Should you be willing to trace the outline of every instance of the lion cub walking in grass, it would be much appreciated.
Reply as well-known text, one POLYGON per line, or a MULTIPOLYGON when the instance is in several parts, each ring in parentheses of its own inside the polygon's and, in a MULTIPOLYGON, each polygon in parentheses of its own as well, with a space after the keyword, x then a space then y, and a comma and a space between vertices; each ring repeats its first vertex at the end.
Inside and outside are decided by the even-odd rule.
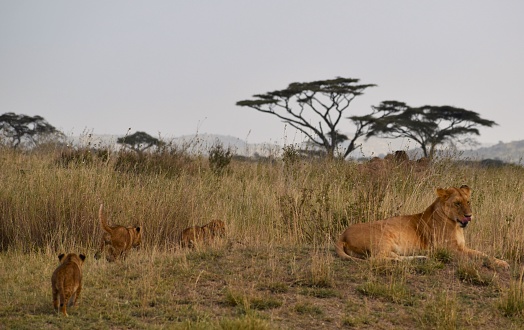
POLYGON ((141 227, 137 226, 138 227, 110 226, 108 225, 103 210, 103 204, 101 204, 99 211, 99 218, 102 229, 106 232, 102 236, 99 251, 94 255, 95 259, 99 259, 105 248, 107 246, 107 252, 106 259, 111 262, 116 260, 121 257, 125 258, 128 251, 132 248, 137 248, 141 245, 142 235, 141 227))
POLYGON ((340 237, 336 245, 336 253, 345 260, 368 257, 380 259, 387 259, 400 260, 418 258, 425 258, 416 254, 429 249, 438 247, 447 248, 464 256, 488 258, 498 267, 509 268, 509 264, 505 261, 494 258, 489 258, 485 253, 465 247, 464 229, 472 219, 472 212, 470 202, 471 188, 463 184, 460 188, 436 189, 437 198, 426 210, 419 214, 399 216, 367 223, 357 223, 348 227, 340 237))
POLYGON ((66 306, 68 303, 76 307, 77 301, 80 295, 82 288, 82 266, 86 257, 82 254, 78 255, 73 253, 66 255, 61 253, 58 257, 61 263, 56 269, 52 275, 51 283, 52 281, 53 308, 58 312, 60 305, 60 311, 67 316, 66 306))
POLYGON ((181 236, 180 242, 182 247, 187 247, 192 248, 198 243, 208 243, 216 237, 221 237, 225 236, 225 223, 220 220, 214 220, 203 226, 195 226, 187 228, 182 231, 181 236))

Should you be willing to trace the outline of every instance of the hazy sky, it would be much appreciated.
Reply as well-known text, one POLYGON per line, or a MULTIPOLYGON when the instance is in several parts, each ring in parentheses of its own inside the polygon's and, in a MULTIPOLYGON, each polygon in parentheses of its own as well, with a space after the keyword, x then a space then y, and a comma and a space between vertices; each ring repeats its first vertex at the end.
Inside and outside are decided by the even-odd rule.
MULTIPOLYGON (((255 94, 286 88, 289 83, 344 77, 359 78, 361 82, 377 84, 355 100, 346 115, 364 114, 384 100, 399 100, 412 106, 431 105, 451 105, 478 112, 484 118, 496 121, 500 126, 481 130, 480 142, 524 140, 522 101, 524 69, 524 1, 445 0, 433 1, 339 1, 275 0, 253 1, 200 1, 150 0, 146 1, 0 0, 0 113, 11 112, 42 116, 68 135, 89 131, 99 134, 125 134, 129 128, 167 137, 201 133, 230 135, 254 142, 296 142, 301 138, 275 117, 235 105, 237 101, 250 98, 255 94)), ((341 132, 352 132, 351 123, 347 120, 340 125, 341 132)))

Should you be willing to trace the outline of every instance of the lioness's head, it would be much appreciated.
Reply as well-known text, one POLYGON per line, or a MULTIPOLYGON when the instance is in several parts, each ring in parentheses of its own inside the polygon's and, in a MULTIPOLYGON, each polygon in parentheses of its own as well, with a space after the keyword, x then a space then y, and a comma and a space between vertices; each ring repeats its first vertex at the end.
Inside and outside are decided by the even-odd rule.
POLYGON ((139 248, 139 247, 141 244, 142 238, 142 234, 141 227, 139 226, 133 228, 133 232, 134 234, 132 238, 132 247, 135 248, 139 248))
POLYGON ((449 188, 445 189, 439 188, 437 190, 437 194, 440 199, 443 210, 450 221, 457 222, 461 228, 465 228, 472 218, 472 214, 470 202, 471 190, 467 185, 463 185, 459 188, 449 188))

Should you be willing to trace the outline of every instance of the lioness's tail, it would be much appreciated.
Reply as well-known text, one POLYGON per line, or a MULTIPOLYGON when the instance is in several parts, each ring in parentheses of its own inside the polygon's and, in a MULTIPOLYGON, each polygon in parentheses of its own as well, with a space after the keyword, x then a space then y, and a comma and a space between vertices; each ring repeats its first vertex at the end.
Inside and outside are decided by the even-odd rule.
POLYGON ((360 261, 363 260, 349 255, 345 252, 344 247, 344 241, 341 239, 340 239, 336 242, 335 246, 335 250, 338 256, 344 260, 355 260, 360 261))
POLYGON ((112 230, 107 223, 107 221, 103 212, 103 204, 101 204, 99 210, 99 218, 102 229, 111 234, 112 230))

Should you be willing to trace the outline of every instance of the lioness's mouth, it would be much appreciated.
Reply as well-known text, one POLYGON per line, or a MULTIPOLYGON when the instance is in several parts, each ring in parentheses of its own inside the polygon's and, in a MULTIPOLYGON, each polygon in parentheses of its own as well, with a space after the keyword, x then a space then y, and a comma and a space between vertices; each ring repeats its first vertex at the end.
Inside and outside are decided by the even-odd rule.
POLYGON ((461 228, 465 228, 471 220, 471 216, 466 216, 461 219, 457 219, 457 223, 458 221, 461 228))

